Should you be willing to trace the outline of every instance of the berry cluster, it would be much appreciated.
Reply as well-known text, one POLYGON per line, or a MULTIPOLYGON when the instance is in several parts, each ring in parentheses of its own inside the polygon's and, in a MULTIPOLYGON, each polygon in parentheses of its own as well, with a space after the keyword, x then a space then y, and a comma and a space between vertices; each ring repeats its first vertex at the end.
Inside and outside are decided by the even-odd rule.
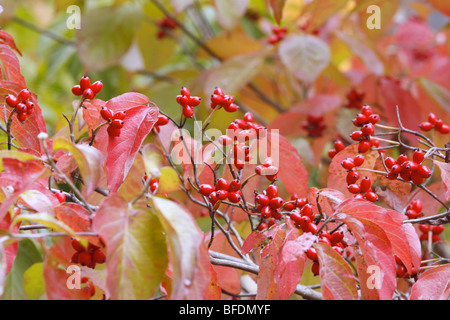
POLYGON ((163 19, 156 21, 156 25, 160 28, 159 29, 157 33, 157 38, 160 39, 165 38, 168 34, 170 30, 172 30, 176 29, 177 25, 173 20, 168 17, 163 18, 163 19))
POLYGON ((446 134, 450 132, 450 126, 443 123, 442 119, 438 118, 437 117, 434 113, 429 113, 428 117, 428 121, 425 121, 419 124, 419 128, 423 131, 429 131, 433 129, 433 128, 442 134, 446 134))
POLYGON ((89 297, 90 297, 94 296, 96 291, 95 286, 89 279, 88 277, 82 277, 81 279, 81 283, 84 284, 83 290, 86 290, 88 293, 89 297))
POLYGON ((72 87, 72 93, 77 96, 81 96, 85 99, 94 99, 97 94, 102 90, 103 86, 103 84, 101 80, 95 81, 95 82, 91 84, 91 79, 87 76, 83 76, 80 80, 79 85, 76 85, 72 87))
POLYGON ((100 109, 100 113, 101 117, 109 123, 109 125, 107 129, 107 131, 110 137, 116 137, 120 135, 121 130, 124 125, 124 123, 123 119, 124 119, 126 115, 126 111, 120 111, 114 112, 106 107, 104 106, 100 109))
POLYGON ((410 202, 406 208, 406 210, 405 214, 408 218, 409 219, 414 219, 418 217, 423 215, 422 210, 422 202, 419 200, 414 200, 410 202))
POLYGON ((230 182, 223 178, 219 178, 214 186, 207 184, 201 184, 199 190, 200 194, 208 198, 214 207, 219 201, 223 201, 228 199, 231 203, 239 203, 241 199, 241 181, 238 179, 233 180, 230 182))
POLYGON ((432 243, 441 241, 441 237, 440 235, 445 229, 444 225, 436 225, 420 224, 418 227, 419 229, 422 233, 419 238, 422 241, 428 241, 429 239, 429 235, 431 232, 431 239, 432 243))
POLYGON ((418 185, 422 184, 423 180, 430 177, 432 173, 431 169, 426 166, 422 164, 424 160, 425 155, 423 151, 419 149, 415 150, 413 155, 412 160, 409 160, 406 154, 401 154, 395 159, 391 157, 385 157, 385 163, 386 167, 389 171, 387 175, 387 179, 393 180, 397 179, 399 176, 403 179, 407 181, 411 181, 415 184, 418 185))
POLYGON ((334 141, 334 148, 328 150, 328 156, 332 159, 338 152, 342 151, 345 147, 344 143, 340 140, 338 139, 334 141))
POLYGON ((407 269, 403 263, 398 257, 397 255, 394 255, 397 266, 396 272, 396 276, 399 278, 412 278, 417 276, 417 271, 413 265, 412 269, 412 274, 408 273, 407 269))
POLYGON ((353 88, 346 94, 347 102, 345 105, 346 108, 350 108, 361 109, 364 105, 363 101, 365 96, 365 92, 360 92, 353 88))
POLYGON ((22 89, 17 96, 10 94, 6 95, 5 100, 8 106, 14 108, 17 113, 17 119, 22 123, 26 120, 27 116, 33 112, 34 107, 34 103, 30 99, 31 92, 27 89, 22 89))
POLYGON ((301 123, 301 127, 308 132, 308 136, 311 137, 319 137, 323 135, 323 133, 327 126, 323 115, 317 116, 313 115, 309 114, 311 115, 307 115, 307 119, 301 123))
MULTIPOLYGON (((149 186, 151 193, 153 193, 158 189, 159 185, 159 179, 154 177, 152 177, 149 182, 149 186)), ((149 175, 144 175, 143 180, 144 178, 144 183, 146 182, 149 177, 147 176, 149 175)))
POLYGON ((97 263, 102 264, 106 262, 106 257, 101 248, 93 244, 89 243, 87 249, 80 243, 78 239, 72 237, 72 243, 71 241, 72 247, 77 251, 73 255, 71 259, 71 263, 78 263, 82 265, 94 269, 97 263))
POLYGON ((266 158, 262 165, 257 165, 255 168, 255 173, 259 175, 263 175, 270 181, 274 181, 272 180, 276 179, 277 175, 279 169, 275 166, 274 167, 273 161, 271 157, 267 157, 269 158, 266 158))
MULTIPOLYGON (((344 232, 340 230, 337 230, 331 233, 327 231, 323 230, 318 234, 318 242, 327 244, 333 248, 338 254, 343 255, 344 250, 347 246, 344 240, 344 232)), ((311 247, 305 251, 306 255, 309 259, 313 261, 311 268, 311 270, 315 276, 320 275, 320 265, 318 260, 318 256, 316 250, 312 247, 311 247)))
POLYGON ((229 112, 234 112, 238 110, 239 108, 234 102, 234 97, 231 95, 226 95, 223 91, 222 89, 217 87, 211 96, 210 100, 211 100, 210 106, 213 110, 214 109, 218 107, 219 109, 222 108, 226 111, 229 112))
POLYGON ((377 147, 379 146, 379 141, 371 139, 371 137, 375 132, 375 125, 379 122, 380 118, 378 114, 375 114, 370 106, 364 105, 361 109, 361 113, 357 114, 356 118, 351 121, 355 126, 361 128, 358 130, 353 132, 350 136, 352 140, 359 142, 358 149, 359 153, 364 153, 368 151, 372 146, 377 147))
POLYGON ((190 118, 193 117, 194 113, 194 109, 193 108, 199 105, 201 101, 201 98, 196 96, 191 96, 190 92, 187 88, 183 87, 182 86, 180 94, 176 98, 177 103, 181 105, 183 109, 182 113, 186 118, 190 118))
POLYGON ((260 213, 262 219, 268 219, 272 217, 277 220, 282 218, 281 210, 280 209, 284 203, 284 199, 279 196, 279 191, 277 186, 273 184, 270 184, 263 193, 257 194, 255 198, 256 202, 256 212, 260 213))
POLYGON ((254 122, 254 117, 252 113, 248 112, 244 114, 243 119, 236 119, 228 126, 227 130, 227 134, 232 136, 236 138, 233 139, 236 140, 239 132, 243 130, 250 130, 252 129, 256 131, 256 136, 260 137, 260 133, 266 128, 264 126, 258 123, 254 122))
POLYGON ((287 29, 286 27, 272 26, 272 28, 271 29, 273 34, 269 37, 268 42, 273 45, 281 41, 285 38, 287 33, 287 29))
POLYGON ((168 124, 169 122, 169 118, 167 116, 160 114, 158 115, 158 119, 153 128, 158 134, 160 131, 160 127, 168 124))
POLYGON ((342 167, 347 170, 346 181, 348 185, 347 187, 350 193, 354 194, 354 197, 358 199, 365 199, 372 202, 376 202, 379 198, 377 194, 372 190, 372 182, 370 177, 366 176, 362 178, 358 185, 357 181, 358 181, 360 177, 360 173, 357 171, 357 167, 361 166, 364 163, 365 159, 364 155, 359 154, 352 158, 345 158, 341 163, 342 167))

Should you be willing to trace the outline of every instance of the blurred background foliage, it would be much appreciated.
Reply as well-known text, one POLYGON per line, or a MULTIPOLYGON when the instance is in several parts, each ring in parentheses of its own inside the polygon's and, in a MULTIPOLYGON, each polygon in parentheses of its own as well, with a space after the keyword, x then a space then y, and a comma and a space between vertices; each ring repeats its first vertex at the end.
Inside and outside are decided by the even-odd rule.
MULTIPOLYGON (((448 31, 448 6, 439 1, 333 0, 310 1, 304 0, 271 1, 251 0, 162 0, 156 1, 94 0, 3 0, 0 24, 2 28, 12 34, 22 54, 20 58, 22 71, 29 88, 37 94, 50 134, 67 125, 61 113, 71 114, 73 97, 70 89, 85 73, 94 80, 103 79, 104 87, 98 98, 105 100, 129 91, 137 91, 145 94, 168 114, 178 118, 179 108, 174 99, 182 86, 187 86, 193 94, 208 98, 214 86, 221 86, 227 93, 235 95, 241 107, 240 114, 221 113, 213 117, 212 126, 224 130, 230 122, 241 116, 243 111, 253 111, 257 121, 267 124, 296 103, 320 91, 339 95, 345 104, 345 95, 354 82, 344 73, 355 67, 355 55, 359 57, 359 65, 366 64, 366 73, 374 73, 375 65, 381 61, 383 71, 376 75, 390 74, 394 67, 375 49, 391 31, 390 25, 403 21, 411 14, 423 18, 436 30, 448 31), (329 63, 311 85, 294 77, 292 71, 275 53, 277 49, 266 41, 276 23, 271 5, 284 4, 282 24, 292 32, 314 34, 326 41, 331 54, 329 63), (365 25, 368 15, 365 9, 373 3, 380 7, 383 27, 379 30, 368 30, 365 25), (74 5, 81 10, 81 29, 68 29, 67 24, 73 13, 67 9, 74 5), (166 28, 162 38, 160 23, 165 17, 164 9, 183 25, 174 29, 166 28), (360 48, 344 37, 329 36, 336 28, 359 37, 360 48), (366 60, 363 52, 371 52, 375 58, 366 60), (314 33, 318 30, 325 30, 322 34, 314 33), (359 53, 357 48, 367 50, 359 53)), ((298 63, 315 71, 314 56, 306 57, 298 63)), ((209 112, 207 103, 202 103, 197 112, 199 120, 209 112)), ((297 146, 305 145, 305 140, 298 140, 297 146)))

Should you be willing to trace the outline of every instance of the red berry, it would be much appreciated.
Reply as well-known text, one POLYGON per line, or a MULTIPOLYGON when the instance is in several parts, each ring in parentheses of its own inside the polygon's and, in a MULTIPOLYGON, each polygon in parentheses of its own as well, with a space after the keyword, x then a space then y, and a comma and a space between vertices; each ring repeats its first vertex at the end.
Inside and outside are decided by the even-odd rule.
POLYGON ((124 124, 124 121, 119 119, 113 119, 110 126, 114 128, 115 129, 119 129, 123 128, 124 124))
POLYGON ((443 124, 438 131, 442 134, 446 134, 450 132, 450 126, 449 126, 445 124, 443 124))
POLYGON ((369 191, 369 190, 371 186, 371 181, 370 177, 366 176, 361 180, 360 185, 360 190, 361 192, 365 192, 369 191))
POLYGON ((269 203, 269 204, 272 209, 277 209, 281 207, 283 205, 284 201, 281 197, 274 197, 273 199, 272 197, 269 203))
POLYGON ((435 124, 437 120, 437 116, 433 113, 430 112, 428 116, 428 122, 432 124, 433 125, 435 124))
POLYGON ((333 149, 331 149, 328 151, 328 155, 331 159, 337 154, 337 150, 333 149))
POLYGON ((374 125, 378 123, 380 120, 380 118, 378 114, 373 114, 369 116, 368 119, 369 122, 374 125))
POLYGON ((256 199, 257 203, 262 205, 264 206, 269 205, 270 201, 269 197, 266 195, 262 194, 258 194, 256 197, 256 199))
POLYGON ((217 198, 222 201, 226 199, 227 199, 228 195, 228 191, 224 190, 217 190, 216 193, 217 198))
POLYGON ((278 191, 279 193, 278 187, 275 185, 272 184, 268 186, 266 190, 266 195, 271 199, 278 196, 278 191))
POLYGON ((103 253, 101 249, 96 249, 92 254, 92 258, 96 263, 100 263, 100 264, 104 263, 106 259, 106 255, 103 253))
POLYGON ((16 107, 19 102, 19 100, 14 95, 8 94, 5 99, 6 103, 11 107, 13 108, 16 107))
POLYGON ((89 253, 85 251, 84 252, 80 252, 78 258, 79 263, 83 266, 85 266, 91 263, 92 258, 90 253, 89 253))
POLYGON ((103 106, 100 111, 100 114, 103 119, 107 121, 111 119, 113 115, 112 111, 106 107, 104 106, 103 106))
POLYGON ((183 110, 183 114, 186 118, 190 118, 194 115, 194 111, 192 107, 188 105, 189 106, 184 107, 183 110))
POLYGON ((90 88, 91 84, 90 78, 87 76, 83 76, 80 80, 79 85, 80 87, 83 92, 87 89, 90 88))
POLYGON ((429 122, 422 122, 419 126, 419 128, 423 131, 429 131, 433 128, 433 124, 429 122))
POLYGON ((434 235, 438 235, 442 233, 445 229, 444 225, 435 225, 431 227, 431 230, 434 235))
POLYGON ((421 232, 426 233, 430 231, 431 229, 431 225, 425 224, 420 224, 418 227, 421 232))
POLYGON ((93 92, 95 96, 97 94, 102 90, 103 86, 103 83, 100 79, 99 81, 95 81, 90 87, 90 88, 93 92))
POLYGON ((110 137, 112 138, 120 136, 121 129, 117 128, 115 128, 112 126, 108 126, 107 131, 110 137))
POLYGON ((352 158, 348 158, 344 160, 341 163, 342 167, 347 170, 352 170, 355 166, 355 165, 352 158))
POLYGON ((64 192, 63 191, 59 191, 55 193, 56 198, 58 199, 59 203, 64 203, 66 200, 66 196, 64 192))
POLYGON ((413 161, 418 164, 422 163, 424 159, 425 154, 422 150, 418 149, 419 150, 415 150, 413 156, 413 161))
POLYGON ((360 186, 356 184, 352 184, 347 187, 350 193, 355 194, 362 192, 361 191, 360 186))
POLYGON ((204 184, 200 185, 199 193, 205 196, 209 196, 214 190, 215 192, 215 187, 212 186, 208 184, 204 184))
POLYGON ((373 114, 373 110, 372 109, 369 105, 364 105, 361 110, 361 113, 367 116, 367 117, 373 114))
POLYGON ((424 165, 419 165, 416 172, 417 172, 418 175, 423 178, 428 178, 430 177, 432 173, 431 169, 424 165))
POLYGON ((77 252, 81 252, 85 251, 85 249, 83 245, 82 245, 78 239, 74 238, 73 238, 71 242, 72 246, 77 252))
POLYGON ((229 183, 223 178, 219 178, 221 179, 218 179, 215 186, 216 190, 223 190, 228 191, 229 189, 229 183))
POLYGON ((88 99, 92 99, 96 96, 95 95, 92 90, 92 89, 89 88, 83 91, 83 98, 88 99))
POLYGON ((306 255, 309 259, 314 261, 318 261, 318 256, 316 251, 315 248, 310 247, 310 248, 306 250, 306 255))
POLYGON ((238 179, 234 179, 236 180, 231 181, 229 185, 229 191, 231 192, 239 190, 241 187, 241 181, 238 179))
POLYGON ((374 125, 371 123, 366 123, 361 129, 362 134, 365 136, 370 136, 374 134, 375 130, 374 125))
POLYGON ((356 167, 357 167, 361 166, 364 163, 365 159, 364 155, 360 154, 356 155, 353 159, 353 162, 356 167))
POLYGON ((24 123, 22 122, 26 121, 27 114, 25 113, 17 113, 17 118, 20 122, 24 123))
POLYGON ((158 119, 156 123, 154 124, 157 126, 162 126, 168 124, 169 120, 170 119, 166 116, 160 114, 158 117, 158 119))
POLYGON ((320 267, 319 263, 315 261, 312 265, 311 269, 312 273, 316 276, 320 274, 320 267))
POLYGON ((30 95, 30 91, 27 89, 22 89, 19 93, 17 97, 18 100, 24 102, 29 99, 30 95))
POLYGON ((365 196, 366 200, 373 202, 379 201, 378 200, 379 198, 377 194, 373 192, 369 191, 370 192, 367 192, 365 196))
POLYGON ((311 204, 310 203, 306 203, 302 208, 300 212, 302 216, 308 217, 312 220, 314 217, 313 209, 311 204))
POLYGON ((115 119, 124 120, 124 119, 126 115, 126 111, 124 110, 122 111, 118 111, 113 114, 112 119, 115 119))
POLYGON ((358 146, 358 150, 360 153, 364 153, 368 151, 372 145, 372 143, 368 140, 362 140, 364 141, 360 141, 358 146))
POLYGON ((229 192, 228 195, 228 200, 233 203, 239 203, 241 199, 241 196, 239 192, 229 192))
POLYGON ((353 184, 359 179, 360 175, 358 171, 354 170, 348 172, 346 179, 347 184, 353 184))

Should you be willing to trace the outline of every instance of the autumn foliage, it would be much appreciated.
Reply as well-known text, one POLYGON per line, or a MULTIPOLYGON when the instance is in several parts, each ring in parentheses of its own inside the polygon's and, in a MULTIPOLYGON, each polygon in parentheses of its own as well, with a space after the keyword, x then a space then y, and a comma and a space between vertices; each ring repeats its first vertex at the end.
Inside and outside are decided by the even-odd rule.
MULTIPOLYGON (((0 84, 0 293, 3 299, 182 300, 299 300, 385 300, 448 299, 450 272, 449 228, 450 216, 450 77, 450 33, 444 25, 429 25, 427 19, 433 14, 448 20, 450 5, 437 1, 410 4, 414 14, 404 18, 402 1, 376 1, 383 26, 369 29, 367 9, 374 1, 218 1, 154 1, 118 2, 108 7, 82 8, 82 29, 60 35, 57 27, 45 30, 16 17, 4 22, 11 30, 0 30, 1 79, 0 84), (33 30, 41 38, 58 43, 51 51, 60 53, 60 78, 54 82, 46 75, 35 78, 27 69, 27 51, 20 48, 21 36, 14 28, 14 23, 33 30), (65 54, 75 58, 62 62, 65 54), (36 83, 50 83, 45 89, 36 83)), ((49 72, 58 68, 53 55, 47 62, 49 72)))

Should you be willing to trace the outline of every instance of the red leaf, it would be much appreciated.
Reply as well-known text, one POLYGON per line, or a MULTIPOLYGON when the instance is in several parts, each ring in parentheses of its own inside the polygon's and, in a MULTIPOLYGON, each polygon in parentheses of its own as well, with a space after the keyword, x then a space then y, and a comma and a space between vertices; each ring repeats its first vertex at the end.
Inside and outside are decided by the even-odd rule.
POLYGON ((23 162, 19 160, 10 158, 4 158, 3 161, 4 171, 0 173, 0 186, 5 190, 10 188, 11 192, 3 202, 0 207, 0 221, 4 218, 10 207, 16 200, 22 192, 36 187, 37 180, 46 176, 50 171, 39 162, 34 160, 23 162))
POLYGON ((362 299, 369 300, 382 300, 391 299, 396 287, 396 280, 395 276, 396 270, 396 266, 390 242, 385 232, 381 227, 369 220, 348 214, 340 213, 336 218, 346 224, 356 238, 359 250, 355 250, 355 255, 360 283, 361 293, 362 299), (372 274, 373 269, 376 273, 372 274))
POLYGON ((450 264, 447 264, 436 267, 432 269, 428 270, 421 274, 417 282, 415 282, 411 289, 410 300, 448 300, 450 293, 450 264))
POLYGON ((107 152, 106 166, 108 178, 108 185, 110 192, 115 193, 123 182, 132 165, 136 155, 144 140, 151 131, 157 120, 159 112, 158 108, 145 106, 141 105, 127 109, 126 115, 123 121, 125 124, 121 130, 120 136, 116 137, 109 137, 107 152))
POLYGON ((294 292, 303 274, 305 263, 307 259, 305 251, 310 248, 316 240, 318 238, 310 233, 305 233, 295 239, 287 241, 284 243, 280 251, 277 264, 274 273, 274 278, 277 285, 277 299, 281 299, 283 300, 289 298, 294 292))
POLYGON ((21 56, 23 55, 17 47, 13 38, 10 34, 3 30, 0 30, 0 38, 3 43, 8 45, 9 46, 14 50, 21 56))
POLYGON ((420 251, 420 242, 418 236, 413 232, 411 232, 411 224, 404 224, 405 216, 397 211, 386 209, 364 200, 349 199, 336 209, 336 212, 346 213, 357 218, 362 218, 373 223, 382 228, 388 239, 394 253, 401 259, 408 271, 412 273, 412 267, 415 267, 417 271, 420 267, 421 252, 420 251))
POLYGON ((313 245, 318 255, 320 266, 321 287, 323 296, 325 300, 358 300, 358 292, 354 275, 350 266, 345 259, 330 246, 323 243, 317 243, 313 245))
POLYGON ((274 17, 277 23, 280 24, 281 22, 283 11, 284 5, 285 7, 286 0, 270 0, 270 4, 273 11, 274 17))
POLYGON ((450 163, 445 163, 440 161, 436 161, 435 159, 434 163, 439 167, 441 173, 441 177, 442 181, 445 186, 446 192, 446 200, 449 200, 450 198, 450 163))
MULTIPOLYGON (((282 183, 288 193, 292 194, 296 192, 299 196, 306 195, 308 188, 308 172, 304 165, 301 157, 294 146, 283 136, 272 131, 267 133, 268 135, 268 144, 270 147, 270 156, 274 161, 274 165, 278 167, 279 169, 277 176, 282 183), (275 155, 271 153, 275 151, 275 155)), ((267 152, 269 152, 268 148, 267 152)))

